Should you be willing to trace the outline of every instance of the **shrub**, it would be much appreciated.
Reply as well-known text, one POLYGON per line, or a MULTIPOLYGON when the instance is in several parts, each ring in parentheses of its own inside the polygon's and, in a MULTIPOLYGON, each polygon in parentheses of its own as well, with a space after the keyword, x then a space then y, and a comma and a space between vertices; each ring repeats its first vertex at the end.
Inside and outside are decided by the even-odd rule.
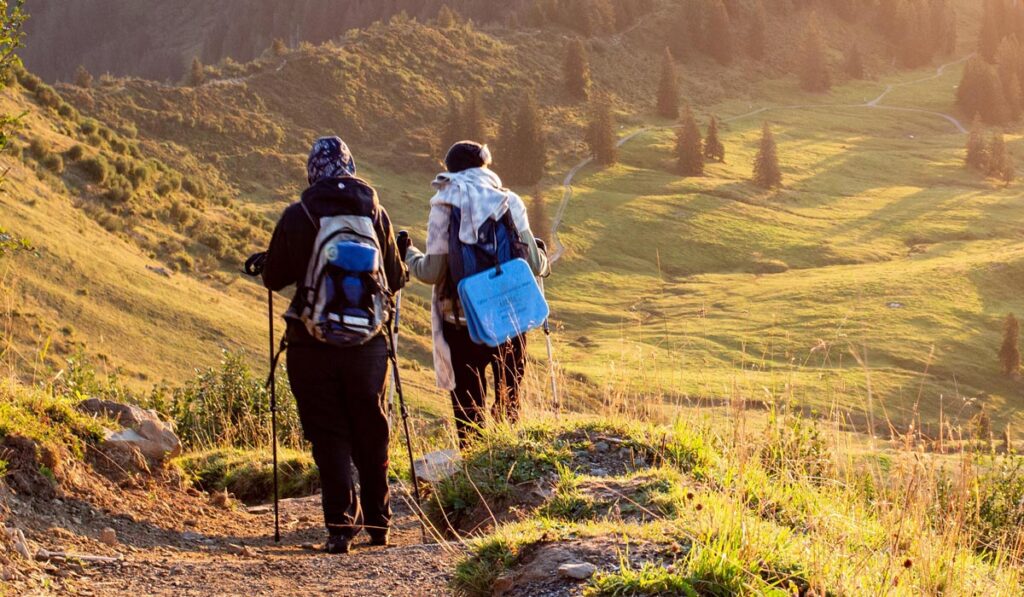
POLYGON ((76 144, 69 149, 66 154, 67 158, 72 161, 79 161, 84 157, 85 153, 85 149, 81 144, 76 144))
POLYGON ((97 134, 93 133, 94 134, 87 135, 85 139, 88 144, 95 147, 102 147, 103 143, 103 139, 97 134))
POLYGON ((68 104, 62 102, 58 109, 58 113, 62 118, 69 119, 74 119, 76 115, 75 110, 68 104))
POLYGON ((114 137, 113 132, 108 128, 104 126, 99 126, 97 132, 104 140, 109 141, 113 141, 114 137))
POLYGON ((42 81, 40 78, 29 72, 22 67, 18 69, 17 76, 18 80, 22 87, 31 92, 35 92, 39 87, 43 85, 42 81))
POLYGON ((39 138, 33 138, 30 142, 28 148, 30 155, 36 159, 41 161, 51 154, 43 140, 39 138))
POLYGON ((182 251, 178 251, 171 256, 170 261, 175 269, 180 272, 191 272, 195 270, 195 262, 191 255, 182 251))
POLYGON ((174 190, 171 184, 164 180, 161 180, 156 187, 156 192, 161 196, 166 196, 170 194, 174 190))
POLYGON ((184 191, 197 198, 204 198, 206 195, 206 191, 205 187, 201 181, 193 177, 189 176, 184 178, 182 182, 182 187, 184 191))
POLYGON ((150 169, 144 165, 138 165, 132 169, 128 176, 134 188, 138 189, 149 180, 151 173, 150 169))
POLYGON ((111 173, 111 169, 109 164, 103 156, 96 156, 83 159, 79 162, 79 166, 92 182, 99 183, 103 183, 111 173))
POLYGON ((129 148, 127 144, 122 141, 118 139, 114 139, 110 142, 110 146, 113 151, 120 154, 127 154, 129 148))
POLYGON ((130 181, 119 174, 115 174, 107 180, 107 191, 104 195, 108 201, 115 203, 127 203, 132 197, 135 191, 130 181))
POLYGON ((83 135, 90 135, 96 133, 99 127, 98 123, 92 119, 87 119, 80 125, 80 130, 83 135))
POLYGON ((199 238, 199 242, 214 251, 215 253, 220 254, 224 251, 228 243, 224 237, 218 234, 211 232, 205 234, 199 238))
POLYGON ((60 155, 56 154, 48 154, 40 163, 49 171, 59 174, 64 171, 64 161, 60 155))

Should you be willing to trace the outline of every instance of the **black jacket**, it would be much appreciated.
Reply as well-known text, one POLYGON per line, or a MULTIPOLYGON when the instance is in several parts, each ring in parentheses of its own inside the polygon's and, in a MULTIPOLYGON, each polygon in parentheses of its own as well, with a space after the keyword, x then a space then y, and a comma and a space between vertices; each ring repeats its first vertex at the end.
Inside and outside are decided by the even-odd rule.
MULTIPOLYGON (((301 285, 304 281, 318 231, 309 216, 317 219, 341 215, 362 215, 372 219, 383 254, 385 273, 391 292, 396 292, 404 287, 407 279, 407 270, 399 255, 395 236, 388 214, 379 202, 376 191, 365 182, 356 178, 325 179, 306 190, 298 203, 293 204, 285 210, 274 231, 263 273, 263 283, 269 290, 279 291, 291 285, 301 285)), ((288 340, 292 344, 315 342, 304 328, 289 321, 288 340)), ((301 293, 297 293, 290 306, 294 311, 301 308, 301 293)))

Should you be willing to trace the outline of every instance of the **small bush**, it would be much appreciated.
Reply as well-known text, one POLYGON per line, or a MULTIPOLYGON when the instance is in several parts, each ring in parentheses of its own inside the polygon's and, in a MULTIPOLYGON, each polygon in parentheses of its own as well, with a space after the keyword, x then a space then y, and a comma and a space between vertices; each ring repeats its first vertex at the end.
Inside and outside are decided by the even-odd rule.
POLYGON ((85 149, 81 144, 76 144, 67 151, 66 155, 69 160, 77 162, 83 158, 85 154, 85 149))
POLYGON ((129 154, 128 148, 129 149, 128 145, 119 139, 115 139, 110 142, 110 146, 113 151, 120 154, 129 154))
POLYGON ((96 156, 83 159, 79 162, 79 166, 89 179, 97 184, 102 183, 111 175, 111 168, 106 159, 101 156, 96 156))
POLYGON ((69 104, 65 103, 61 103, 58 109, 58 113, 61 117, 66 119, 73 120, 77 116, 75 110, 69 104))
POLYGON ((105 140, 108 141, 113 141, 114 137, 113 132, 108 128, 104 126, 99 126, 97 133, 105 140))
POLYGON ((123 176, 128 174, 130 170, 131 166, 130 162, 123 157, 119 156, 112 162, 117 173, 123 176))
POLYGON ((98 123, 92 119, 88 119, 81 123, 80 130, 82 134, 87 136, 96 133, 99 127, 98 123))
POLYGON ((18 80, 22 87, 31 92, 35 92, 43 83, 40 78, 29 72, 22 67, 18 70, 17 75, 18 80))
POLYGON ((129 201, 133 194, 133 188, 130 182, 122 176, 118 175, 111 179, 108 183, 109 187, 104 196, 108 201, 115 203, 125 203, 129 201))
POLYGON ((85 141, 90 145, 94 147, 102 147, 104 143, 103 139, 97 134, 93 133, 85 137, 85 141))
POLYGON ((30 155, 37 160, 41 161, 50 155, 50 152, 43 140, 39 138, 33 138, 30 142, 28 149, 30 155))
POLYGON ((201 181, 193 177, 189 176, 184 178, 182 182, 182 187, 184 191, 197 198, 204 198, 206 195, 206 189, 201 181))
POLYGON ((171 184, 163 180, 156 185, 156 191, 161 197, 169 195, 174 190, 171 184))
POLYGON ((139 188, 143 185, 150 179, 151 173, 150 169, 144 165, 140 165, 133 168, 129 174, 128 177, 135 189, 139 188))
POLYGON ((53 109, 58 109, 62 101, 60 97, 55 90, 47 85, 40 85, 34 92, 37 102, 46 107, 53 109))
POLYGON ((60 155, 54 154, 48 154, 40 163, 48 170, 57 174, 64 172, 64 161, 60 155))

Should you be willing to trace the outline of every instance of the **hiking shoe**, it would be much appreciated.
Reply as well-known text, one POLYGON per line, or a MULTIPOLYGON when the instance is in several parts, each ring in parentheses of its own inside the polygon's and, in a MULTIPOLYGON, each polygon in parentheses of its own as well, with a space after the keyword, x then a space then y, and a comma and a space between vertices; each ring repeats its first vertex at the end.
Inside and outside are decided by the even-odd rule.
POLYGON ((373 532, 369 533, 370 539, 370 545, 376 547, 386 547, 390 546, 389 533, 385 531, 386 532, 373 532))
POLYGON ((351 539, 345 536, 337 535, 333 535, 328 538, 325 548, 326 553, 338 555, 343 554, 348 554, 351 550, 351 539))

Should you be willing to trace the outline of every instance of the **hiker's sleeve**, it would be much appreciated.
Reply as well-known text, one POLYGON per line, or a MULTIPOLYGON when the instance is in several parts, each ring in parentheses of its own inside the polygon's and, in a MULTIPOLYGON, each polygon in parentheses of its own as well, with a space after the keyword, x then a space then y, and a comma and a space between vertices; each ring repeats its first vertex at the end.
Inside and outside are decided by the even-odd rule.
POLYGON ((305 268, 305 257, 298 252, 292 237, 295 231, 290 229, 291 214, 287 209, 275 228, 267 254, 262 277, 265 287, 274 291, 279 291, 293 284, 297 283, 305 268))
POLYGON ((407 279, 407 268, 400 258, 395 234, 389 217, 385 209, 381 206, 378 220, 379 224, 378 234, 382 249, 384 253, 383 258, 387 280, 391 291, 396 292, 400 290, 405 286, 407 279))
POLYGON ((447 255, 427 255, 423 253, 418 249, 414 247, 410 247, 406 257, 406 263, 411 274, 417 279, 426 284, 437 285, 443 282, 445 272, 447 271, 447 255))
POLYGON ((550 264, 546 252, 540 249, 533 234, 529 229, 520 233, 520 240, 526 245, 528 252, 527 259, 531 269, 536 277, 548 277, 550 274, 550 264))

